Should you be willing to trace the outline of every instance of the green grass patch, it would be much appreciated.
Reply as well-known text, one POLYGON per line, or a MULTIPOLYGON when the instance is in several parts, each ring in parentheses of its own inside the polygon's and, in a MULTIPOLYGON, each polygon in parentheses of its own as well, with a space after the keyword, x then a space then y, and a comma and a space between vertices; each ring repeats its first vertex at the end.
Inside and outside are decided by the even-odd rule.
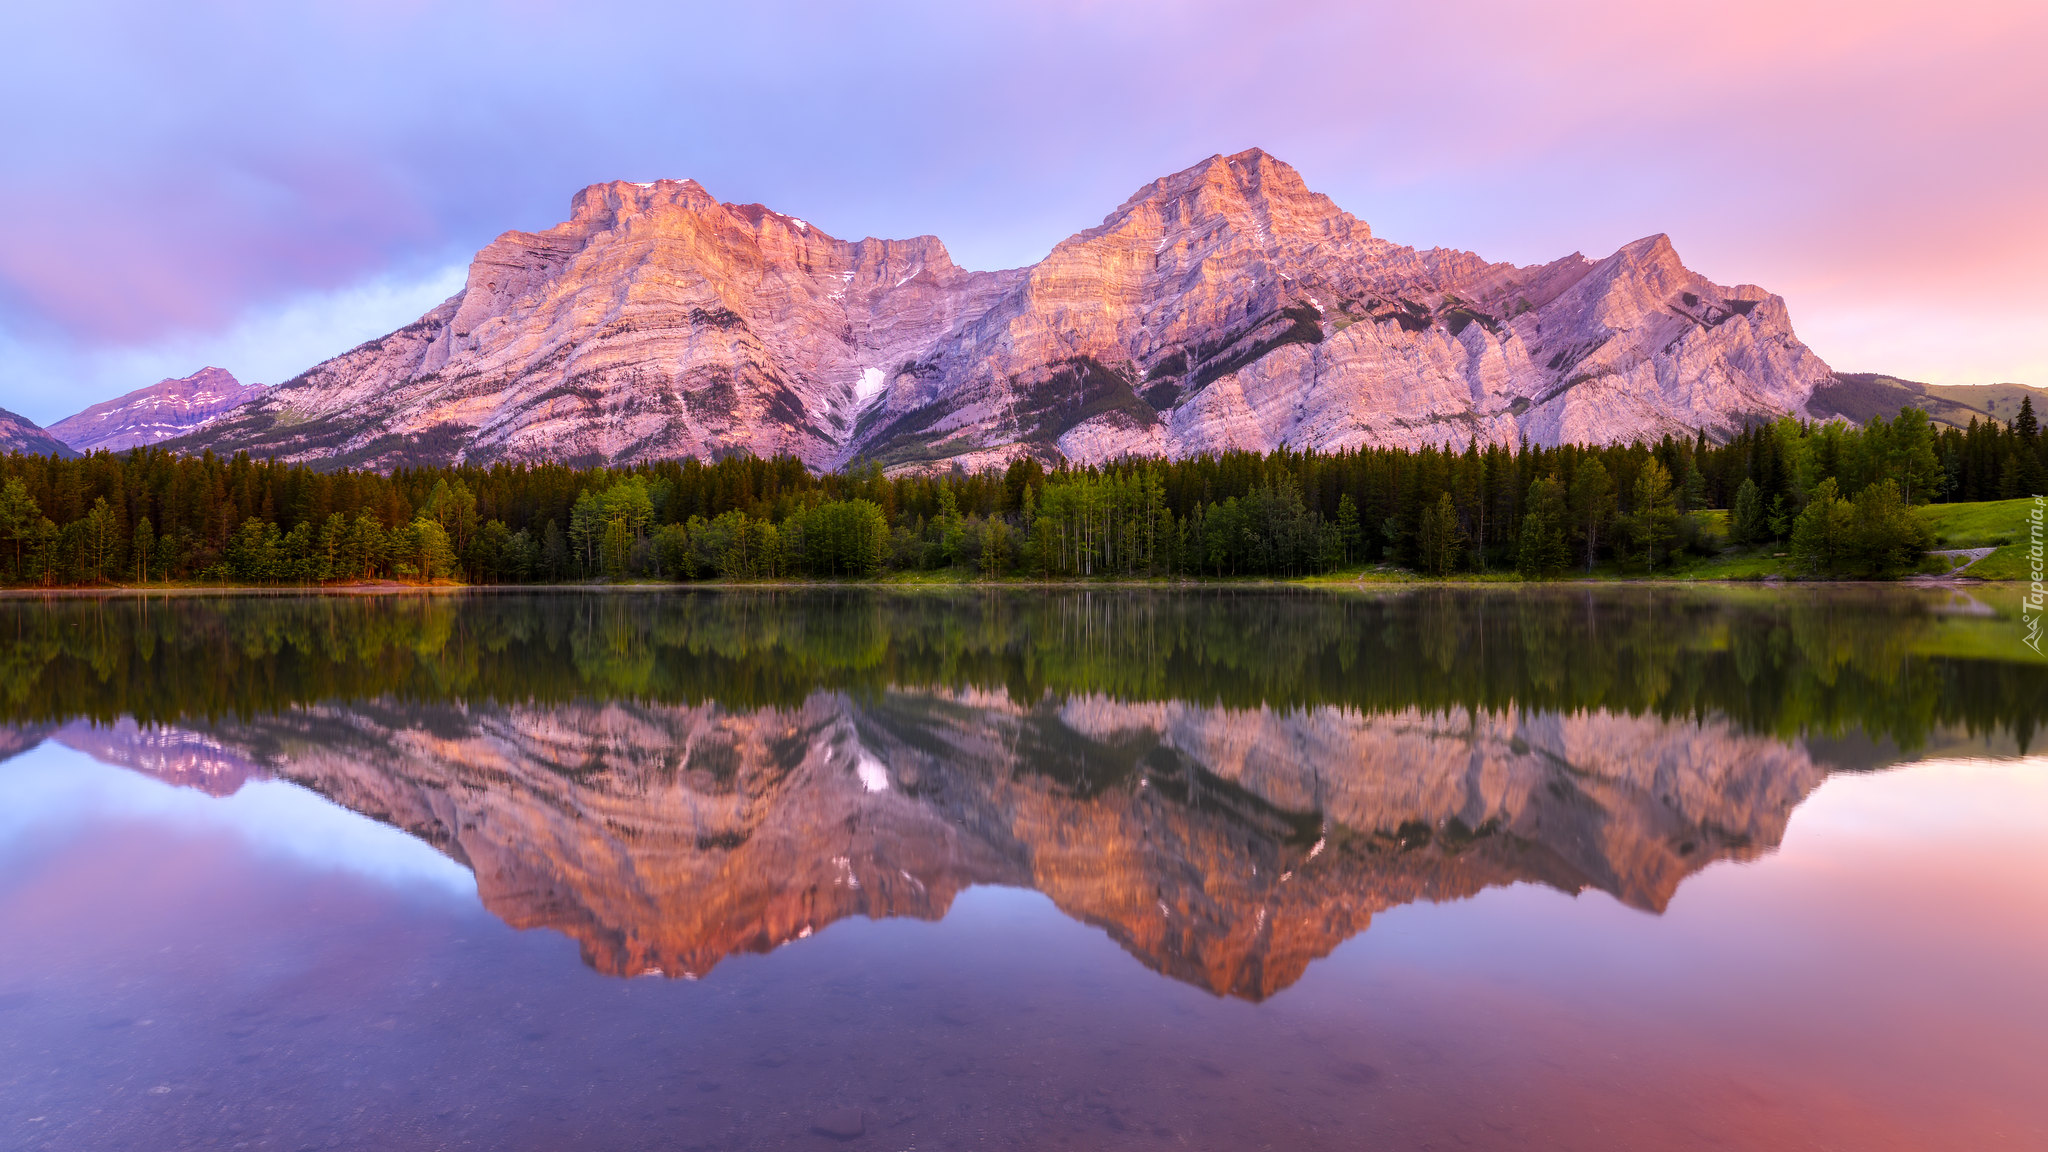
MULTIPOLYGON (((2012 500, 1928 505, 1923 507, 1922 514, 1937 538, 1937 548, 1972 548, 2022 542, 2028 539, 2028 518, 2033 506, 2033 498, 2027 497, 2012 500)), ((1995 556, 1979 563, 1978 568, 1992 560, 1995 556)), ((1979 574, 1973 568, 1971 575, 1979 574)))
POLYGON ((2029 543, 2015 543, 2001 547, 1995 552, 1967 568, 1962 575, 1967 577, 1988 580, 2032 581, 2033 576, 2032 570, 2031 547, 2029 543))

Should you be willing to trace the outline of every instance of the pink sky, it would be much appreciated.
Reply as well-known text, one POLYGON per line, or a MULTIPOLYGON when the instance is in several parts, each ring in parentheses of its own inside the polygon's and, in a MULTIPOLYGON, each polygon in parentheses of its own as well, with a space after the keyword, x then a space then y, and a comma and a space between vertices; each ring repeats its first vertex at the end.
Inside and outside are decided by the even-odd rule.
POLYGON ((0 94, 11 110, 0 177, 0 404, 47 423, 97 399, 211 362, 268 383, 410 319, 446 291, 467 256, 501 230, 553 224, 581 185, 609 178, 695 177, 726 200, 766 202, 844 236, 936 234, 970 267, 1024 264, 1103 215, 1143 182, 1216 153, 1263 146, 1390 239, 1529 263, 1667 232, 1688 264, 1723 283, 1757 282, 1788 297, 1797 329, 1830 365, 1953 383, 2048 380, 2029 272, 2048 261, 2048 6, 2034 0, 1963 3, 1517 3, 1054 3, 460 4, 360 1, 302 6, 15 5, 0 15, 0 37, 15 48, 0 94))

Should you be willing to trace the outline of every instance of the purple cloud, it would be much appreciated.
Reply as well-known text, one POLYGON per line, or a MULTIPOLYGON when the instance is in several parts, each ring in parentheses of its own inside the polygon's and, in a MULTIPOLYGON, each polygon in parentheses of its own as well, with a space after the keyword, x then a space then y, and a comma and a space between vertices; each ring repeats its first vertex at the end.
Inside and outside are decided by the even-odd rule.
MULTIPOLYGON (((276 303, 392 276, 426 277, 507 229, 553 224, 578 186, 608 178, 695 177, 723 199, 767 202, 844 236, 938 233, 968 266, 1019 265, 1096 220, 1144 181, 1217 152, 1264 146, 1389 238, 1529 262, 1669 231, 1688 261, 1721 281, 1757 281, 1789 295, 1802 331, 1836 364, 1965 379, 2048 375, 2024 302, 2032 270, 2048 258, 2048 80, 2048 10, 2033 1, 1835 4, 1732 0, 1706 8, 1585 0, 1461 4, 1056 2, 1012 6, 929 3, 353 3, 19 5, 0 15, 0 41, 15 46, 0 97, 12 111, 0 184, 0 337, 45 349, 137 348, 225 330, 276 303)), ((0 392, 33 410, 39 383, 0 380, 0 392)))

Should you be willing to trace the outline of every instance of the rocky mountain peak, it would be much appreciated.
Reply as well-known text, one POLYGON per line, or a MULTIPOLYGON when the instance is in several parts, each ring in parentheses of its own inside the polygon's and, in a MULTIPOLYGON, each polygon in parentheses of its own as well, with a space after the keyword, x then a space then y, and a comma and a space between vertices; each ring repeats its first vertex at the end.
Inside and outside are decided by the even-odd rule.
POLYGON ((1675 317, 1712 327, 1735 317, 1748 316, 1769 294, 1751 285, 1728 288, 1716 285, 1684 265, 1667 235, 1657 234, 1631 243, 1589 268, 1582 282, 1582 290, 1593 304, 1599 323, 1615 333, 1675 317))
POLYGON ((1683 265, 1668 235, 1664 233, 1658 233, 1630 243, 1617 250, 1615 258, 1640 266, 1652 266, 1683 271, 1683 265))
POLYGON ((1083 243, 1125 231, 1205 236, 1230 228, 1258 247, 1267 247, 1275 237, 1312 241, 1370 239, 1370 227, 1341 210, 1327 197, 1310 190, 1295 169, 1259 150, 1253 149, 1230 156, 1219 155, 1142 187, 1097 228, 1079 234, 1067 243, 1083 243))
POLYGON ((91 406, 49 427, 50 434, 80 452, 99 450, 118 451, 159 442, 193 432, 266 391, 262 385, 244 385, 223 368, 207 366, 184 378, 167 378, 155 384, 91 406))
POLYGON ((571 200, 571 225, 583 225, 586 230, 608 229, 634 218, 657 214, 666 208, 698 213, 723 212, 723 206, 694 179, 674 180, 665 179, 649 182, 611 181, 590 185, 575 193, 571 200))
POLYGON ((1576 255, 1531 268, 1491 263, 1468 251, 1409 248, 1383 240, 1277 159, 1255 149, 1213 158, 1144 185, 1097 226, 1070 236, 1031 268, 991 273, 960 270, 936 238, 841 240, 761 204, 722 204, 695 181, 605 182, 578 192, 568 221, 540 233, 508 232, 477 255, 464 292, 411 325, 312 370, 183 445, 381 466, 407 462, 557 459, 622 463, 688 454, 791 453, 822 469, 870 459, 892 468, 999 466, 1019 455, 1097 463, 1124 454, 1489 442, 1612 441, 1730 430, 1756 418, 1799 412, 1831 371, 1795 336, 1782 300, 1752 286, 1721 287, 1685 267, 1665 235, 1646 237, 1597 262, 1576 255))

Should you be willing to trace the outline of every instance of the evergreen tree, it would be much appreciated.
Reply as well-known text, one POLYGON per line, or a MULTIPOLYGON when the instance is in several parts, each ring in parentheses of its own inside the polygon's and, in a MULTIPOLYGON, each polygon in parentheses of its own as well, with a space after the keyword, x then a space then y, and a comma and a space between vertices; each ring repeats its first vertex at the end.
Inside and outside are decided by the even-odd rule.
POLYGON ((1878 474, 1897 483, 1904 501, 1910 504, 1926 503, 1940 495, 1943 487, 1943 469, 1935 448, 1935 437, 1926 413, 1916 408, 1905 408, 1890 425, 1886 445, 1886 462, 1878 474))
POLYGON ((2009 428, 2014 442, 2011 456, 2012 478, 2009 487, 2011 498, 2048 494, 2048 465, 2044 465, 2040 430, 2030 395, 2023 398, 2021 406, 2009 428))
POLYGON ((1679 510, 1689 512, 1698 510, 1707 506, 1706 495, 1706 478, 1697 466, 1696 460, 1688 453, 1683 474, 1683 484, 1679 510))
POLYGON ((1348 565, 1362 557, 1363 545, 1359 514, 1356 503, 1348 492, 1340 497, 1337 511, 1336 528, 1341 546, 1343 563, 1348 565))
POLYGON ((39 525, 44 519, 41 509, 29 493, 23 480, 12 476, 0 488, 0 540, 11 544, 13 553, 9 576, 20 580, 26 577, 26 562, 30 546, 39 525))
POLYGON ((1730 517, 1730 529, 1733 542, 1743 547, 1753 547, 1770 539, 1770 528, 1764 506, 1761 488, 1751 479, 1745 478, 1736 495, 1730 517))
POLYGON ((565 578, 568 574, 570 558, 569 544, 557 520, 549 519, 544 528, 541 545, 541 565, 548 580, 555 581, 565 578))
POLYGON ((385 566, 387 549, 386 532, 367 509, 357 513, 342 550, 344 572, 347 577, 358 580, 373 580, 385 566))
POLYGON ((1458 564, 1465 539, 1451 494, 1445 491, 1423 514, 1418 529, 1418 550, 1424 571, 1439 576, 1447 575, 1458 564))
POLYGON ((1537 480, 1530 487, 1523 515, 1516 568, 1523 576, 1536 578, 1549 577, 1561 573, 1571 560, 1566 534, 1569 512, 1566 502, 1564 485, 1554 476, 1537 480))
POLYGON ((326 576, 316 548, 314 528, 311 522, 302 520, 283 536, 280 542, 280 558, 279 579, 296 583, 317 583, 326 576))
POLYGON ((1654 572, 1660 557, 1668 559, 1669 545, 1677 536, 1678 509, 1670 473, 1659 460, 1652 458, 1639 470, 1633 490, 1633 506, 1629 518, 1632 539, 1642 551, 1645 568, 1654 572))
POLYGON ((138 519, 131 544, 131 564, 138 583, 148 583, 150 579, 150 567, 156 551, 156 543, 153 525, 147 516, 138 519))
POLYGON ((1575 533, 1583 541, 1586 569, 1590 574, 1596 563, 1603 531, 1612 516, 1614 508, 1613 485, 1607 470, 1598 457, 1588 457, 1581 462, 1572 479, 1570 490, 1570 507, 1575 533))
POLYGON ((319 558, 320 580, 343 578, 350 575, 345 556, 349 532, 347 518, 339 511, 331 513, 321 525, 315 541, 315 549, 319 558))

